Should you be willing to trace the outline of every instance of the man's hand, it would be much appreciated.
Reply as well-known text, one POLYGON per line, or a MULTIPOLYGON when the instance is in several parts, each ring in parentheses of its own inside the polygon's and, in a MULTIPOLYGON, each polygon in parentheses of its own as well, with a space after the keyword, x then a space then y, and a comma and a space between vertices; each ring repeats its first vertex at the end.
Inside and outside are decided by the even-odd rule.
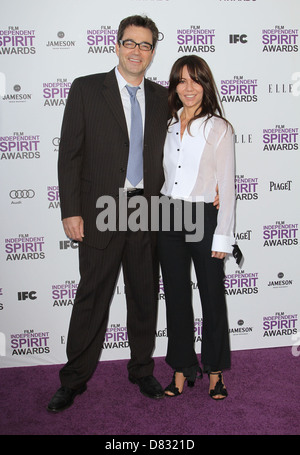
POLYGON ((82 241, 84 236, 83 220, 81 216, 75 216, 73 217, 69 217, 62 220, 64 230, 67 236, 71 239, 75 241, 82 241))

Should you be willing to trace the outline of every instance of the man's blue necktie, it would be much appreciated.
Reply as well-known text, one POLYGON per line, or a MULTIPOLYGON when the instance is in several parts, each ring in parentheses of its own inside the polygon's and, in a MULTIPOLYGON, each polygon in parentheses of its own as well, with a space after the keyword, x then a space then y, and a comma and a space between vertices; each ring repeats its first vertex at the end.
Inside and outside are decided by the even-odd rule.
POLYGON ((127 178, 134 187, 142 180, 143 176, 143 128, 141 112, 140 106, 136 96, 137 90, 141 87, 132 87, 125 85, 130 95, 131 107, 131 121, 130 140, 129 157, 127 169, 127 178))

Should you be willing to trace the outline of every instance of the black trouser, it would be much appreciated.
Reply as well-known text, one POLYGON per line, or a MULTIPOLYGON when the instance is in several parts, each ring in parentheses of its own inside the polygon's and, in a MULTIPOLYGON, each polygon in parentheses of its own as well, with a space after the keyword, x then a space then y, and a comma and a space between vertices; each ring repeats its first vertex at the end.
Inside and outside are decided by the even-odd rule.
MULTIPOLYGON (((67 346, 68 363, 60 370, 61 384, 76 389, 89 380, 97 366, 105 335, 109 314, 109 309, 121 266, 123 270, 127 308, 127 329, 131 355, 128 365, 129 375, 137 378, 153 374, 154 363, 152 355, 155 344, 155 337, 157 310, 158 276, 158 266, 152 246, 149 232, 134 232, 129 231, 115 233, 107 248, 100 250, 81 243, 79 249, 79 260, 81 277, 75 300, 70 323, 67 346)), ((123 313, 125 303, 121 303, 123 313)))
POLYGON ((181 371, 186 368, 197 366, 198 362, 194 347, 194 318, 192 300, 191 275, 191 265, 193 261, 197 279, 201 302, 203 319, 202 336, 201 361, 205 372, 222 370, 230 367, 230 358, 229 337, 224 285, 224 261, 211 257, 211 246, 217 220, 217 209, 211 204, 204 204, 204 236, 202 241, 188 243, 185 230, 177 231, 172 230, 159 232, 159 254, 163 279, 167 313, 168 347, 167 351, 166 362, 174 369, 181 371))

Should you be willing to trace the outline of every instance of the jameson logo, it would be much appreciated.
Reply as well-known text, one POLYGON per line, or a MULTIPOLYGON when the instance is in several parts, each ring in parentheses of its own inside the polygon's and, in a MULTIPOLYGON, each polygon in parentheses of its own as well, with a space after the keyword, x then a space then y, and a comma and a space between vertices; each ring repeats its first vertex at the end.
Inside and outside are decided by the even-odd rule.
POLYGON ((298 224, 288 223, 284 221, 277 221, 272 225, 267 225, 263 226, 263 236, 264 242, 263 246, 285 246, 298 245, 298 237, 297 239, 298 231, 298 224))
POLYGON ((35 35, 35 30, 31 30, 21 29, 17 26, 9 26, 8 29, 0 30, 0 54, 4 55, 27 54, 36 54, 36 49, 34 45, 36 36, 35 35))
POLYGON ((67 49, 71 48, 75 46, 75 41, 63 39, 65 38, 65 33, 62 31, 61 31, 57 33, 57 38, 59 39, 52 40, 47 42, 46 46, 55 50, 57 49, 61 50, 62 49, 67 49))
POLYGON ((14 93, 7 93, 2 96, 2 99, 10 103, 24 103, 32 99, 32 94, 28 93, 23 93, 19 84, 15 84, 13 88, 14 93))
POLYGON ((298 46, 297 42, 299 33, 298 29, 290 29, 282 25, 281 26, 277 25, 272 29, 266 29, 262 30, 262 36, 263 52, 298 52, 298 46))
POLYGON ((50 349, 48 345, 49 341, 49 332, 37 332, 31 329, 32 330, 26 330, 22 333, 12 334, 11 336, 11 340, 12 356, 17 355, 28 355, 45 354, 50 352, 50 349))
POLYGON ((102 53, 106 54, 115 53, 115 47, 117 40, 117 30, 111 28, 111 26, 104 25, 99 28, 101 29, 93 30, 87 30, 87 37, 88 53, 102 53))
POLYGON ((299 129, 297 128, 286 127, 285 125, 277 125, 273 128, 263 129, 263 151, 281 151, 298 150, 299 145, 298 142, 299 129))
POLYGON ((106 330, 105 339, 102 348, 104 349, 125 348, 129 347, 128 336, 126 327, 121 327, 120 324, 111 324, 111 326, 106 330))
POLYGON ((176 52, 184 52, 182 53, 191 52, 215 52, 215 46, 214 42, 215 38, 215 29, 205 29, 198 25, 192 25, 187 29, 177 29, 177 43, 179 46, 176 52))
POLYGON ((263 337, 289 336, 297 333, 296 323, 298 322, 298 314, 286 314, 283 312, 276 312, 275 315, 267 316, 263 317, 263 328, 264 332, 263 337))
POLYGON ((284 273, 280 272, 279 272, 277 276, 277 279, 270 281, 269 280, 268 287, 277 288, 286 288, 289 286, 293 285, 293 280, 291 279, 287 279, 284 277, 284 273))
POLYGON ((237 326, 239 327, 234 327, 229 329, 229 333, 233 336, 240 335, 247 335, 253 331, 253 327, 251 326, 246 326, 244 325, 244 321, 241 319, 237 321, 237 326))

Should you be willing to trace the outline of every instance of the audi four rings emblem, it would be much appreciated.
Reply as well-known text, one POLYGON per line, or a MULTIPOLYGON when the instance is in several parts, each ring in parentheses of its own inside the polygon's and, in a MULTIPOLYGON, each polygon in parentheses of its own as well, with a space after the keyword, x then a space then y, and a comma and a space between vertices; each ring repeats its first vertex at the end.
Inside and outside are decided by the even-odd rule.
POLYGON ((30 189, 26 190, 11 190, 9 194, 12 199, 19 199, 24 198, 22 199, 32 198, 36 195, 35 194, 34 190, 30 189))

